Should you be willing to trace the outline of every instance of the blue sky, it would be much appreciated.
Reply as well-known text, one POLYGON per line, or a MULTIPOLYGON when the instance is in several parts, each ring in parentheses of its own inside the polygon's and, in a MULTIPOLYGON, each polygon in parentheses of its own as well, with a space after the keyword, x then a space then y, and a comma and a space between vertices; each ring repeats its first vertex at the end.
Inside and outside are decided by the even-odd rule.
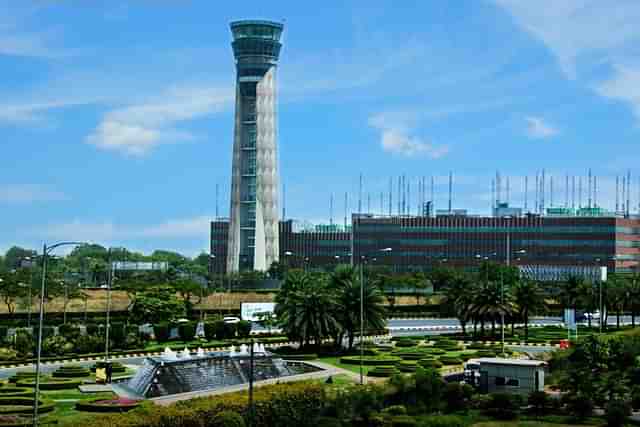
POLYGON ((541 169, 554 176, 556 205, 564 202, 564 174, 585 176, 590 166, 598 177, 598 202, 613 209, 615 175, 633 169, 632 205, 638 206, 638 145, 640 110, 640 3, 634 0, 610 2, 579 0, 378 1, 272 2, 148 1, 70 2, 0 0, 0 165, 0 254, 13 244, 35 247, 61 238, 125 246, 146 252, 159 247, 192 255, 208 248, 208 221, 216 215, 215 184, 220 186, 220 215, 227 216, 232 133, 234 71, 228 23, 234 19, 263 18, 286 22, 279 72, 279 135, 281 178, 286 185, 287 216, 316 222, 329 220, 329 198, 335 193, 335 220, 344 216, 344 193, 348 191, 351 211, 357 205, 358 175, 364 174, 365 194, 372 193, 372 212, 379 213, 380 193, 387 191, 389 177, 405 174, 413 180, 412 193, 416 197, 418 176, 436 176, 436 208, 446 205, 446 174, 455 172, 454 206, 478 213, 489 213, 492 175, 498 170, 511 181, 511 203, 522 205, 525 174, 531 183, 541 169))

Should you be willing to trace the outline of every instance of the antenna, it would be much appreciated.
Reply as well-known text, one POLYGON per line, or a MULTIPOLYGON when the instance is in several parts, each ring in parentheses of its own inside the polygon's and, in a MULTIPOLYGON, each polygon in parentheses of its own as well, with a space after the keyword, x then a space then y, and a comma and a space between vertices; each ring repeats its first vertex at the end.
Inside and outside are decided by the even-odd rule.
POLYGON ((554 196, 553 180, 553 176, 552 174, 549 178, 550 184, 550 207, 552 207, 553 209, 554 203, 553 196, 554 196))
POLYGON ((388 204, 389 216, 392 216, 392 201, 393 183, 393 179, 391 176, 389 179, 389 195, 388 204))
POLYGON ((524 203, 524 210, 527 211, 528 197, 528 177, 529 176, 525 175, 525 184, 524 203))
POLYGON ((431 186, 430 190, 431 196, 431 206, 432 214, 435 214, 435 194, 434 190, 435 184, 434 186, 435 179, 433 175, 431 177, 431 186))
POLYGON ((501 200, 501 179, 500 175, 498 171, 496 171, 496 206, 497 208, 501 200))
POLYGON ((495 207, 496 209, 495 202, 495 190, 496 192, 495 185, 495 180, 493 177, 491 180, 491 215, 494 216, 495 216, 495 207))
POLYGON ((569 206, 569 176, 567 173, 565 176, 565 208, 568 208, 569 206))
POLYGON ((575 189, 576 191, 576 186, 575 175, 573 175, 572 178, 572 192, 571 201, 572 199, 571 205, 572 209, 575 209, 576 195, 575 189))
POLYGON ((453 175, 451 171, 449 173, 449 190, 448 209, 449 213, 453 212, 452 211, 452 200, 453 180, 453 175))
POLYGON ((583 194, 582 187, 582 176, 579 176, 579 180, 578 185, 579 185, 578 192, 578 206, 580 210, 582 207, 582 198, 583 194))
POLYGON ((369 191, 367 194, 367 213, 370 214, 371 214, 371 195, 369 191))
POLYGON ((592 208, 592 173, 590 167, 588 170, 588 208, 592 208))
POLYGON ((334 196, 332 192, 330 195, 330 225, 333 225, 333 210, 334 196))
POLYGON ((631 173, 629 169, 627 172, 628 173, 627 178, 628 186, 629 190, 627 192, 627 197, 626 208, 627 216, 629 216, 630 212, 630 207, 631 179, 631 173))
POLYGON ((593 177, 593 207, 596 208, 597 208, 597 177, 595 174, 593 177))
POLYGON ((380 193, 380 215, 384 216, 384 193, 382 190, 380 193))
POLYGON ((540 191, 540 172, 536 171, 536 202, 534 211, 538 213, 540 213, 540 206, 538 198, 540 191))
POLYGON ((616 175, 615 188, 615 211, 616 213, 619 212, 619 175, 616 175))
POLYGON ((282 213, 282 220, 285 221, 286 219, 286 184, 283 182, 282 190, 283 194, 282 213))
POLYGON ((506 179, 506 202, 508 206, 510 202, 510 183, 509 176, 507 176, 506 179))
POLYGON ((545 169, 542 170, 541 183, 541 197, 540 195, 541 206, 540 213, 544 215, 545 203, 545 169))
POLYGON ((409 215, 411 214, 411 177, 409 177, 409 178, 407 181, 407 195, 406 214, 409 215))
POLYGON ((347 229, 347 225, 348 199, 348 192, 345 192, 344 197, 344 224, 345 230, 347 229))
POLYGON ((361 172, 359 179, 359 187, 358 206, 358 213, 362 213, 362 201, 363 181, 363 176, 361 172))
POLYGON ((215 190, 215 212, 216 220, 218 220, 219 216, 219 185, 220 184, 216 183, 215 190))

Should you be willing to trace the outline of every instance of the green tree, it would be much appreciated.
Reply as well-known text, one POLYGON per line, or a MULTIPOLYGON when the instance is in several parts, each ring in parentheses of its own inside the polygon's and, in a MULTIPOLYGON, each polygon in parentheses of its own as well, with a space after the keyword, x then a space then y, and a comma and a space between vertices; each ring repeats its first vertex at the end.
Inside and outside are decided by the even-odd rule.
POLYGON ((179 279, 173 283, 172 286, 179 294, 183 301, 187 317, 192 318, 194 311, 194 305, 200 304, 205 295, 205 288, 199 284, 188 279, 179 279), (194 296, 196 300, 194 304, 193 300, 194 296))
POLYGON ((627 288, 624 281, 619 276, 614 273, 609 275, 606 282, 607 305, 611 307, 616 312, 616 327, 620 329, 620 318, 627 303, 628 294, 627 293, 627 288))
POLYGON ((474 297, 477 287, 467 276, 459 275, 449 284, 444 289, 445 298, 444 305, 447 313, 453 313, 458 320, 462 329, 463 335, 466 334, 466 328, 467 324, 471 319, 472 313, 471 308, 473 307, 474 297))
POLYGON ((530 315, 534 315, 539 313, 546 309, 545 295, 540 286, 537 282, 530 280, 521 280, 516 283, 513 289, 514 302, 516 306, 519 316, 523 319, 525 332, 525 342, 528 338, 529 324, 529 319, 530 315))
POLYGON ((493 282, 489 282, 480 286, 473 294, 473 302, 470 307, 470 313, 475 317, 480 320, 482 332, 484 336, 484 325, 486 321, 491 321, 491 334, 495 335, 495 325, 497 320, 508 316, 514 312, 514 306, 509 288, 500 283, 493 282))
POLYGON ((628 306, 631 312, 632 326, 635 327, 636 323, 636 319, 640 306, 640 276, 638 273, 634 273, 631 277, 628 278, 625 284, 628 300, 628 306))
POLYGON ((5 270, 14 270, 19 269, 22 265, 22 260, 28 257, 35 257, 35 251, 16 246, 13 246, 6 252, 3 261, 4 266, 5 270))
POLYGON ((185 313, 185 309, 184 302, 176 297, 174 289, 167 287, 158 287, 141 293, 137 298, 130 311, 131 315, 135 322, 142 323, 157 323, 169 321, 184 317, 185 313))
POLYGON ((327 281, 308 273, 297 270, 293 270, 288 274, 275 300, 276 304, 275 310, 278 320, 286 334, 292 338, 300 341, 301 346, 308 345, 312 340, 318 345, 326 336, 335 336, 335 331, 340 326, 335 316, 337 302, 334 294, 329 287, 327 281))
POLYGON ((0 297, 4 305, 6 305, 8 313, 12 315, 15 311, 18 300, 26 294, 27 283, 21 282, 21 275, 18 271, 12 270, 4 273, 0 273, 0 297))

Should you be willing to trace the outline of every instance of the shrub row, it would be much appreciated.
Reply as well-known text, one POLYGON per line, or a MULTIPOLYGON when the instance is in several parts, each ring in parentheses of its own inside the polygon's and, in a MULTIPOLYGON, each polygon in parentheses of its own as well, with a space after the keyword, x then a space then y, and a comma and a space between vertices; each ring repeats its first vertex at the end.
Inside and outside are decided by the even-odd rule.
POLYGON ((89 369, 79 366, 75 366, 64 366, 60 367, 52 373, 52 377, 57 378, 68 378, 87 377, 91 375, 91 373, 89 369))
POLYGON ((75 404, 75 409, 79 411, 107 413, 117 413, 126 412, 136 408, 143 402, 141 401, 117 402, 112 401, 110 402, 103 399, 95 399, 88 401, 80 401, 75 404))
MULTIPOLYGON (((75 389, 81 384, 81 380, 71 379, 41 379, 39 386, 41 390, 52 390, 75 389)), ((16 386, 21 387, 35 387, 35 378, 31 379, 19 380, 16 384, 16 386)))
MULTIPOLYGON (((400 357, 394 356, 365 356, 362 360, 362 365, 375 366, 384 366, 395 365, 402 360, 400 357)), ((360 356, 345 356, 340 359, 340 363, 347 364, 360 364, 361 362, 360 356)))
POLYGON ((377 366, 370 370, 369 369, 367 376, 376 377, 390 377, 395 374, 400 372, 399 371, 399 370, 393 366, 377 366))
MULTIPOLYGON (((27 397, 16 396, 18 397, 0 397, 0 414, 32 414, 35 399, 27 397)), ((54 403, 46 400, 39 400, 39 412, 44 413, 52 411, 54 408, 54 403)))

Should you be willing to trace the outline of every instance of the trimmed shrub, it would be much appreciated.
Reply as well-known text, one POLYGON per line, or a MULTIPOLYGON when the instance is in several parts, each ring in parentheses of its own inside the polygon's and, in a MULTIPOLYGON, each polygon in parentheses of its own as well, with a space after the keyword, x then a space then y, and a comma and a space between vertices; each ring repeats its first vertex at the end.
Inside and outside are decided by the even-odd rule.
POLYGON ((426 355, 422 352, 396 352, 398 353, 393 353, 393 355, 401 358, 404 360, 419 360, 421 359, 426 355))
MULTIPOLYGON (((81 384, 81 380, 71 379, 50 379, 44 378, 40 380, 40 390, 52 390, 75 389, 81 384)), ((35 387, 35 378, 31 379, 20 380, 16 382, 16 386, 21 387, 35 387)))
POLYGON ((467 352, 469 353, 464 353, 458 356, 461 359, 465 362, 473 358, 477 358, 477 352, 467 352))
POLYGON ((367 376, 376 377, 390 377, 395 374, 399 373, 398 369, 397 369, 393 366, 376 366, 368 372, 367 376))
POLYGON ((0 326, 0 342, 4 341, 7 336, 8 331, 8 327, 6 326, 0 326))
POLYGON ((90 323, 86 325, 86 331, 87 335, 92 336, 102 335, 101 328, 102 330, 101 325, 99 325, 95 323, 90 323))
POLYGON ((167 323, 161 323, 153 326, 155 338, 158 343, 163 343, 169 341, 170 334, 171 328, 169 324, 167 323))
POLYGON ((27 379, 35 379, 36 375, 34 371, 18 371, 20 372, 16 372, 13 376, 8 379, 9 383, 16 383, 19 381, 27 379))
POLYGON ((250 336, 251 328, 251 323, 248 321, 242 320, 236 324, 236 332, 238 337, 241 338, 247 338, 250 336))
POLYGON ((22 396, 29 397, 34 395, 34 391, 32 389, 24 387, 0 387, 0 397, 17 397, 22 396))
POLYGON ((342 424, 338 418, 332 417, 326 417, 322 416, 324 417, 319 417, 314 420, 314 426, 319 427, 342 427, 342 424))
POLYGON ((478 350, 476 353, 476 357, 481 358, 492 358, 497 356, 497 353, 491 350, 478 350))
POLYGON ((444 393, 444 399, 446 403, 447 412, 454 412, 466 410, 468 408, 470 399, 474 392, 473 387, 467 384, 462 384, 455 382, 451 382, 446 385, 444 393))
POLYGON ((241 415, 236 412, 228 411, 222 411, 212 417, 207 423, 207 427, 245 427, 245 422, 241 415))
MULTIPOLYGON (((50 326, 44 326, 42 332, 42 336, 43 340, 54 335, 55 332, 54 327, 50 326)), ((36 340, 37 339, 39 332, 39 327, 34 325, 33 330, 33 336, 36 340)))
POLYGON ((528 399, 528 403, 531 407, 532 412, 538 416, 545 414, 549 408, 550 404, 550 400, 549 396, 546 392, 542 391, 536 391, 529 394, 528 399))
POLYGON ((142 402, 141 400, 137 400, 122 398, 115 399, 96 399, 88 401, 80 401, 75 404, 75 409, 79 411, 104 413, 113 412, 120 413, 129 411, 139 406, 142 402))
POLYGON ((437 369, 442 367, 443 363, 440 361, 436 359, 430 358, 424 358, 426 359, 422 359, 417 363, 424 368, 430 368, 437 369))
POLYGON ((433 347, 428 347, 426 348, 425 348, 424 352, 430 355, 442 355, 446 354, 446 351, 445 350, 433 347))
POLYGON ((420 426, 423 427, 468 427, 468 422, 463 418, 458 416, 452 415, 440 415, 436 416, 424 417, 421 419, 420 426))
MULTIPOLYGON (((0 397, 0 414, 32 414, 35 400, 31 397, 0 397)), ((52 411, 54 408, 54 403, 49 401, 39 400, 39 412, 44 413, 52 411)))
POLYGON ((607 427, 621 427, 625 425, 627 419, 631 414, 631 406, 628 402, 621 400, 612 400, 607 403, 605 410, 605 417, 607 421, 607 427))
POLYGON ((405 406, 403 405, 393 405, 383 409, 382 413, 392 415, 405 415, 407 414, 407 410, 405 406))
POLYGON ((512 396, 506 393, 494 393, 489 395, 489 401, 487 402, 486 413, 490 416, 499 420, 511 420, 517 418, 519 409, 515 401, 512 396))
POLYGON ((48 356, 61 356, 65 354, 71 353, 74 349, 74 344, 66 340, 63 336, 59 335, 57 336, 50 336, 44 339, 42 346, 42 351, 43 355, 48 356))
POLYGON ((593 399, 585 395, 565 395, 563 399, 570 414, 574 416, 578 419, 584 419, 592 415, 595 405, 593 399))
POLYGON ((68 324, 63 324, 59 326, 58 331, 60 335, 61 335, 68 340, 75 340, 80 334, 80 330, 78 326, 73 324, 67 323, 68 324))
POLYGON ((474 343, 467 344, 466 347, 467 349, 474 350, 479 350, 486 349, 487 347, 485 343, 481 342, 472 342, 474 343))
POLYGON ((417 422, 415 418, 407 415, 397 415, 399 416, 394 416, 390 418, 391 423, 391 427, 413 427, 417 426, 417 422))
MULTIPOLYGON (((113 361, 111 362, 112 366, 112 373, 122 373, 126 372, 126 368, 121 362, 113 361)), ((97 367, 98 368, 104 368, 106 364, 105 363, 104 361, 97 361, 90 369, 91 372, 95 372, 97 367)))
POLYGON ((188 342, 194 339, 196 331, 196 324, 193 322, 183 322, 178 325, 178 333, 180 340, 184 342, 188 342))
POLYGON ((76 338, 74 342, 76 352, 80 354, 93 353, 104 351, 105 340, 104 337, 97 335, 81 335, 76 338))
POLYGON ((0 361, 12 361, 17 359, 18 353, 18 352, 12 349, 8 348, 0 348, 0 361))
POLYGON ((92 375, 89 369, 78 366, 68 365, 66 366, 62 366, 52 373, 52 377, 57 378, 67 378, 86 377, 92 375))
POLYGON ((113 342, 114 348, 123 348, 125 341, 126 336, 125 325, 123 322, 110 322, 109 338, 113 342))
POLYGON ((25 357, 30 357, 33 355, 35 348, 35 341, 33 337, 30 333, 22 329, 18 329, 20 330, 16 330, 16 334, 14 338, 13 348, 17 351, 20 356, 25 357))
MULTIPOLYGON (((395 365, 402 360, 400 357, 394 356, 369 356, 363 358, 362 361, 363 365, 376 366, 374 365, 387 366, 391 366, 395 365)), ((347 364, 360 364, 360 356, 345 356, 340 359, 340 363, 347 364)))
POLYGON ((449 356, 442 356, 438 359, 445 365, 459 365, 463 363, 463 361, 461 358, 449 356))
POLYGON ((400 341, 396 341, 395 346, 400 348, 413 347, 417 345, 418 344, 416 341, 410 340, 398 340, 400 341))
POLYGON ((235 335, 235 325, 226 323, 221 320, 211 322, 207 322, 204 324, 205 330, 205 337, 209 340, 217 339, 218 340, 232 339, 235 335))
POLYGON ((415 372, 416 370, 418 365, 416 360, 405 360, 398 363, 398 369, 402 372, 415 372))
POLYGON ((314 360, 318 358, 318 354, 289 354, 291 355, 287 355, 283 356, 283 359, 288 360, 297 361, 314 360))

